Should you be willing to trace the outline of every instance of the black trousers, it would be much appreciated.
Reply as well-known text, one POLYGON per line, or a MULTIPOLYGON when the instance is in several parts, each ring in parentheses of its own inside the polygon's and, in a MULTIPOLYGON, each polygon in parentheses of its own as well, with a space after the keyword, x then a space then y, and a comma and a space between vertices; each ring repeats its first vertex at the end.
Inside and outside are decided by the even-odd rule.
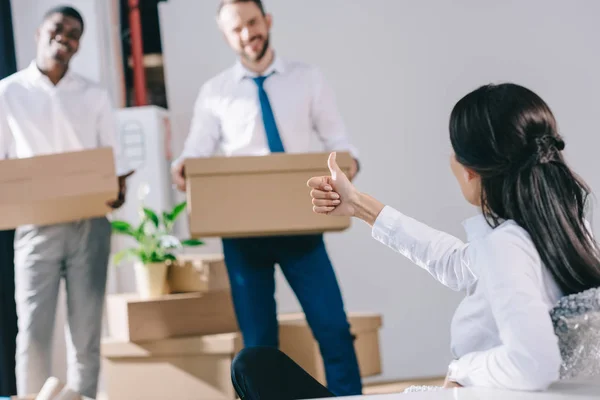
POLYGON ((0 396, 5 396, 16 395, 15 361, 17 328, 17 318, 15 298, 14 259, 14 231, 0 231, 0 396))
POLYGON ((331 392, 317 381, 286 355, 274 347, 250 347, 241 351, 234 360, 232 366, 232 383, 241 400, 299 400, 336 397, 331 392))

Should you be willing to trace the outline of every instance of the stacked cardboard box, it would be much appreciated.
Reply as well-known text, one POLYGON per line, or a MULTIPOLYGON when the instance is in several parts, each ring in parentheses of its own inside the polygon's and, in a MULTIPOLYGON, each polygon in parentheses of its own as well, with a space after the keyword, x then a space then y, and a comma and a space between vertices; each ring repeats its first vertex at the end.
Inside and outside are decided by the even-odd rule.
POLYGON ((103 340, 101 349, 107 396, 111 400, 139 398, 150 399, 168 398, 189 399, 201 398, 218 400, 235 398, 229 375, 229 370, 233 357, 241 347, 223 255, 183 255, 168 269, 167 284, 170 293, 159 298, 141 299, 135 294, 121 294, 109 295, 107 299, 107 316, 109 337, 103 340))
MULTIPOLYGON (((203 399, 218 400, 235 400, 236 396, 231 383, 231 366, 236 354, 244 347, 240 333, 235 333, 173 338, 137 343, 120 340, 107 339, 102 343, 103 369, 107 384, 107 394, 109 400, 140 398, 149 400, 171 398, 183 400, 203 399)), ((326 383, 322 360, 318 346, 302 314, 284 314, 279 316, 281 349, 321 383, 326 383)), ((349 314, 352 333, 356 336, 355 347, 362 377, 377 375, 381 372, 381 366, 378 333, 381 323, 381 316, 373 314, 349 314)))
POLYGON ((190 400, 200 399, 215 400, 234 400, 236 396, 230 380, 230 369, 233 358, 242 347, 239 333, 223 334, 158 340, 140 343, 108 339, 102 342, 103 371, 106 382, 106 393, 109 400, 124 400, 139 399, 152 400, 167 399, 190 400))
MULTIPOLYGON (((102 348, 103 368, 108 399, 115 400, 136 398, 153 399, 175 398, 183 400, 190 399, 232 400, 236 398, 230 379, 232 360, 244 345, 237 325, 226 278, 227 274, 222 255, 185 256, 169 270, 168 276, 170 289, 185 292, 167 295, 157 299, 141 300, 132 294, 110 295, 107 302, 107 309, 110 338, 103 339, 102 348)), ((279 315, 281 349, 316 379, 325 384, 325 376, 320 350, 302 313, 279 315)), ((380 315, 375 314, 348 313, 362 377, 380 374, 381 368, 378 333, 382 324, 380 315)))

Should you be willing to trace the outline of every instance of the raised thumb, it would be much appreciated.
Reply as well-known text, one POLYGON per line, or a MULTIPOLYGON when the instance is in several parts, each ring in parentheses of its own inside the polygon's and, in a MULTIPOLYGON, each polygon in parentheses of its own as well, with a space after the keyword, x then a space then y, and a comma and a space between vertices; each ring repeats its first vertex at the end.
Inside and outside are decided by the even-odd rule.
POLYGON ((329 156, 328 161, 328 167, 330 171, 332 179, 333 180, 335 181, 339 175, 340 174, 342 174, 342 172, 338 165, 336 161, 336 152, 332 152, 329 156))

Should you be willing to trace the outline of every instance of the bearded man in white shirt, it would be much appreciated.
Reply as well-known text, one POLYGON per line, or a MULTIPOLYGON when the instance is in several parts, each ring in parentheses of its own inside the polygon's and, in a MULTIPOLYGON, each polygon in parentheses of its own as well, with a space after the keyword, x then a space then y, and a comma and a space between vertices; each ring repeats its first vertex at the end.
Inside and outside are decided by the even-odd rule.
MULTIPOLYGON (((15 270, 16 298, 19 330, 17 340, 16 369, 18 394, 22 396, 38 392, 50 374, 53 327, 60 281, 65 280, 68 316, 68 326, 66 330, 68 365, 68 387, 86 397, 95 398, 100 365, 100 344, 103 306, 110 249, 111 226, 107 219, 103 217, 70 223, 42 226, 22 226, 17 229, 15 241, 15 270)), ((110 207, 119 208, 124 202, 125 180, 131 173, 125 164, 117 144, 116 123, 108 94, 104 89, 76 74, 69 67, 72 56, 77 53, 85 24, 78 11, 70 7, 56 7, 46 13, 36 33, 37 51, 36 59, 25 69, 0 81, 0 158, 22 158, 109 146, 114 149, 120 191, 117 199, 109 202, 110 207)))
MULTIPOLYGON (((212 156, 218 148, 227 156, 261 156, 276 152, 300 153, 309 152, 313 140, 318 137, 326 150, 348 151, 356 158, 356 151, 349 141, 331 89, 319 69, 303 63, 284 60, 275 54, 269 43, 269 33, 273 17, 265 12, 261 0, 221 0, 218 10, 218 25, 231 48, 240 56, 237 63, 203 85, 196 101, 193 120, 183 153, 173 165, 173 178, 180 190, 186 190, 183 163, 186 158, 212 156)), ((329 389, 337 395, 360 395, 362 388, 356 356, 340 289, 321 234, 258 238, 223 239, 223 249, 230 280, 234 305, 246 347, 278 347, 278 328, 276 314, 274 268, 277 263, 298 298, 321 350, 329 389)), ((349 176, 354 177, 359 168, 356 160, 349 176)))

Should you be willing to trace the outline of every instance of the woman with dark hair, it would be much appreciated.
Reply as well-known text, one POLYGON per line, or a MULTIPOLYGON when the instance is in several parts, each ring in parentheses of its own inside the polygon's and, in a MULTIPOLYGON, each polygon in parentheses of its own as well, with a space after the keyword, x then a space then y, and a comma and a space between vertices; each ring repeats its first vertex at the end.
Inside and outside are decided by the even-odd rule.
MULTIPOLYGON (((469 243, 429 227, 358 191, 339 168, 332 153, 329 160, 330 176, 316 177, 309 180, 314 211, 321 214, 358 217, 371 225, 374 238, 402 254, 427 271, 441 283, 454 290, 466 292, 467 296, 458 307, 452 322, 452 349, 455 359, 450 365, 445 387, 474 386, 533 391, 543 390, 559 378, 561 356, 549 312, 561 296, 600 286, 600 251, 588 228, 584 217, 589 189, 567 166, 561 153, 565 145, 551 110, 541 98, 526 88, 512 84, 482 86, 460 100, 451 113, 449 131, 454 154, 449 162, 466 200, 483 212, 464 223, 469 243)), ((275 349, 249 348, 240 353, 234 363, 231 378, 242 400, 265 399, 288 400, 334 396, 286 356, 275 349)))

